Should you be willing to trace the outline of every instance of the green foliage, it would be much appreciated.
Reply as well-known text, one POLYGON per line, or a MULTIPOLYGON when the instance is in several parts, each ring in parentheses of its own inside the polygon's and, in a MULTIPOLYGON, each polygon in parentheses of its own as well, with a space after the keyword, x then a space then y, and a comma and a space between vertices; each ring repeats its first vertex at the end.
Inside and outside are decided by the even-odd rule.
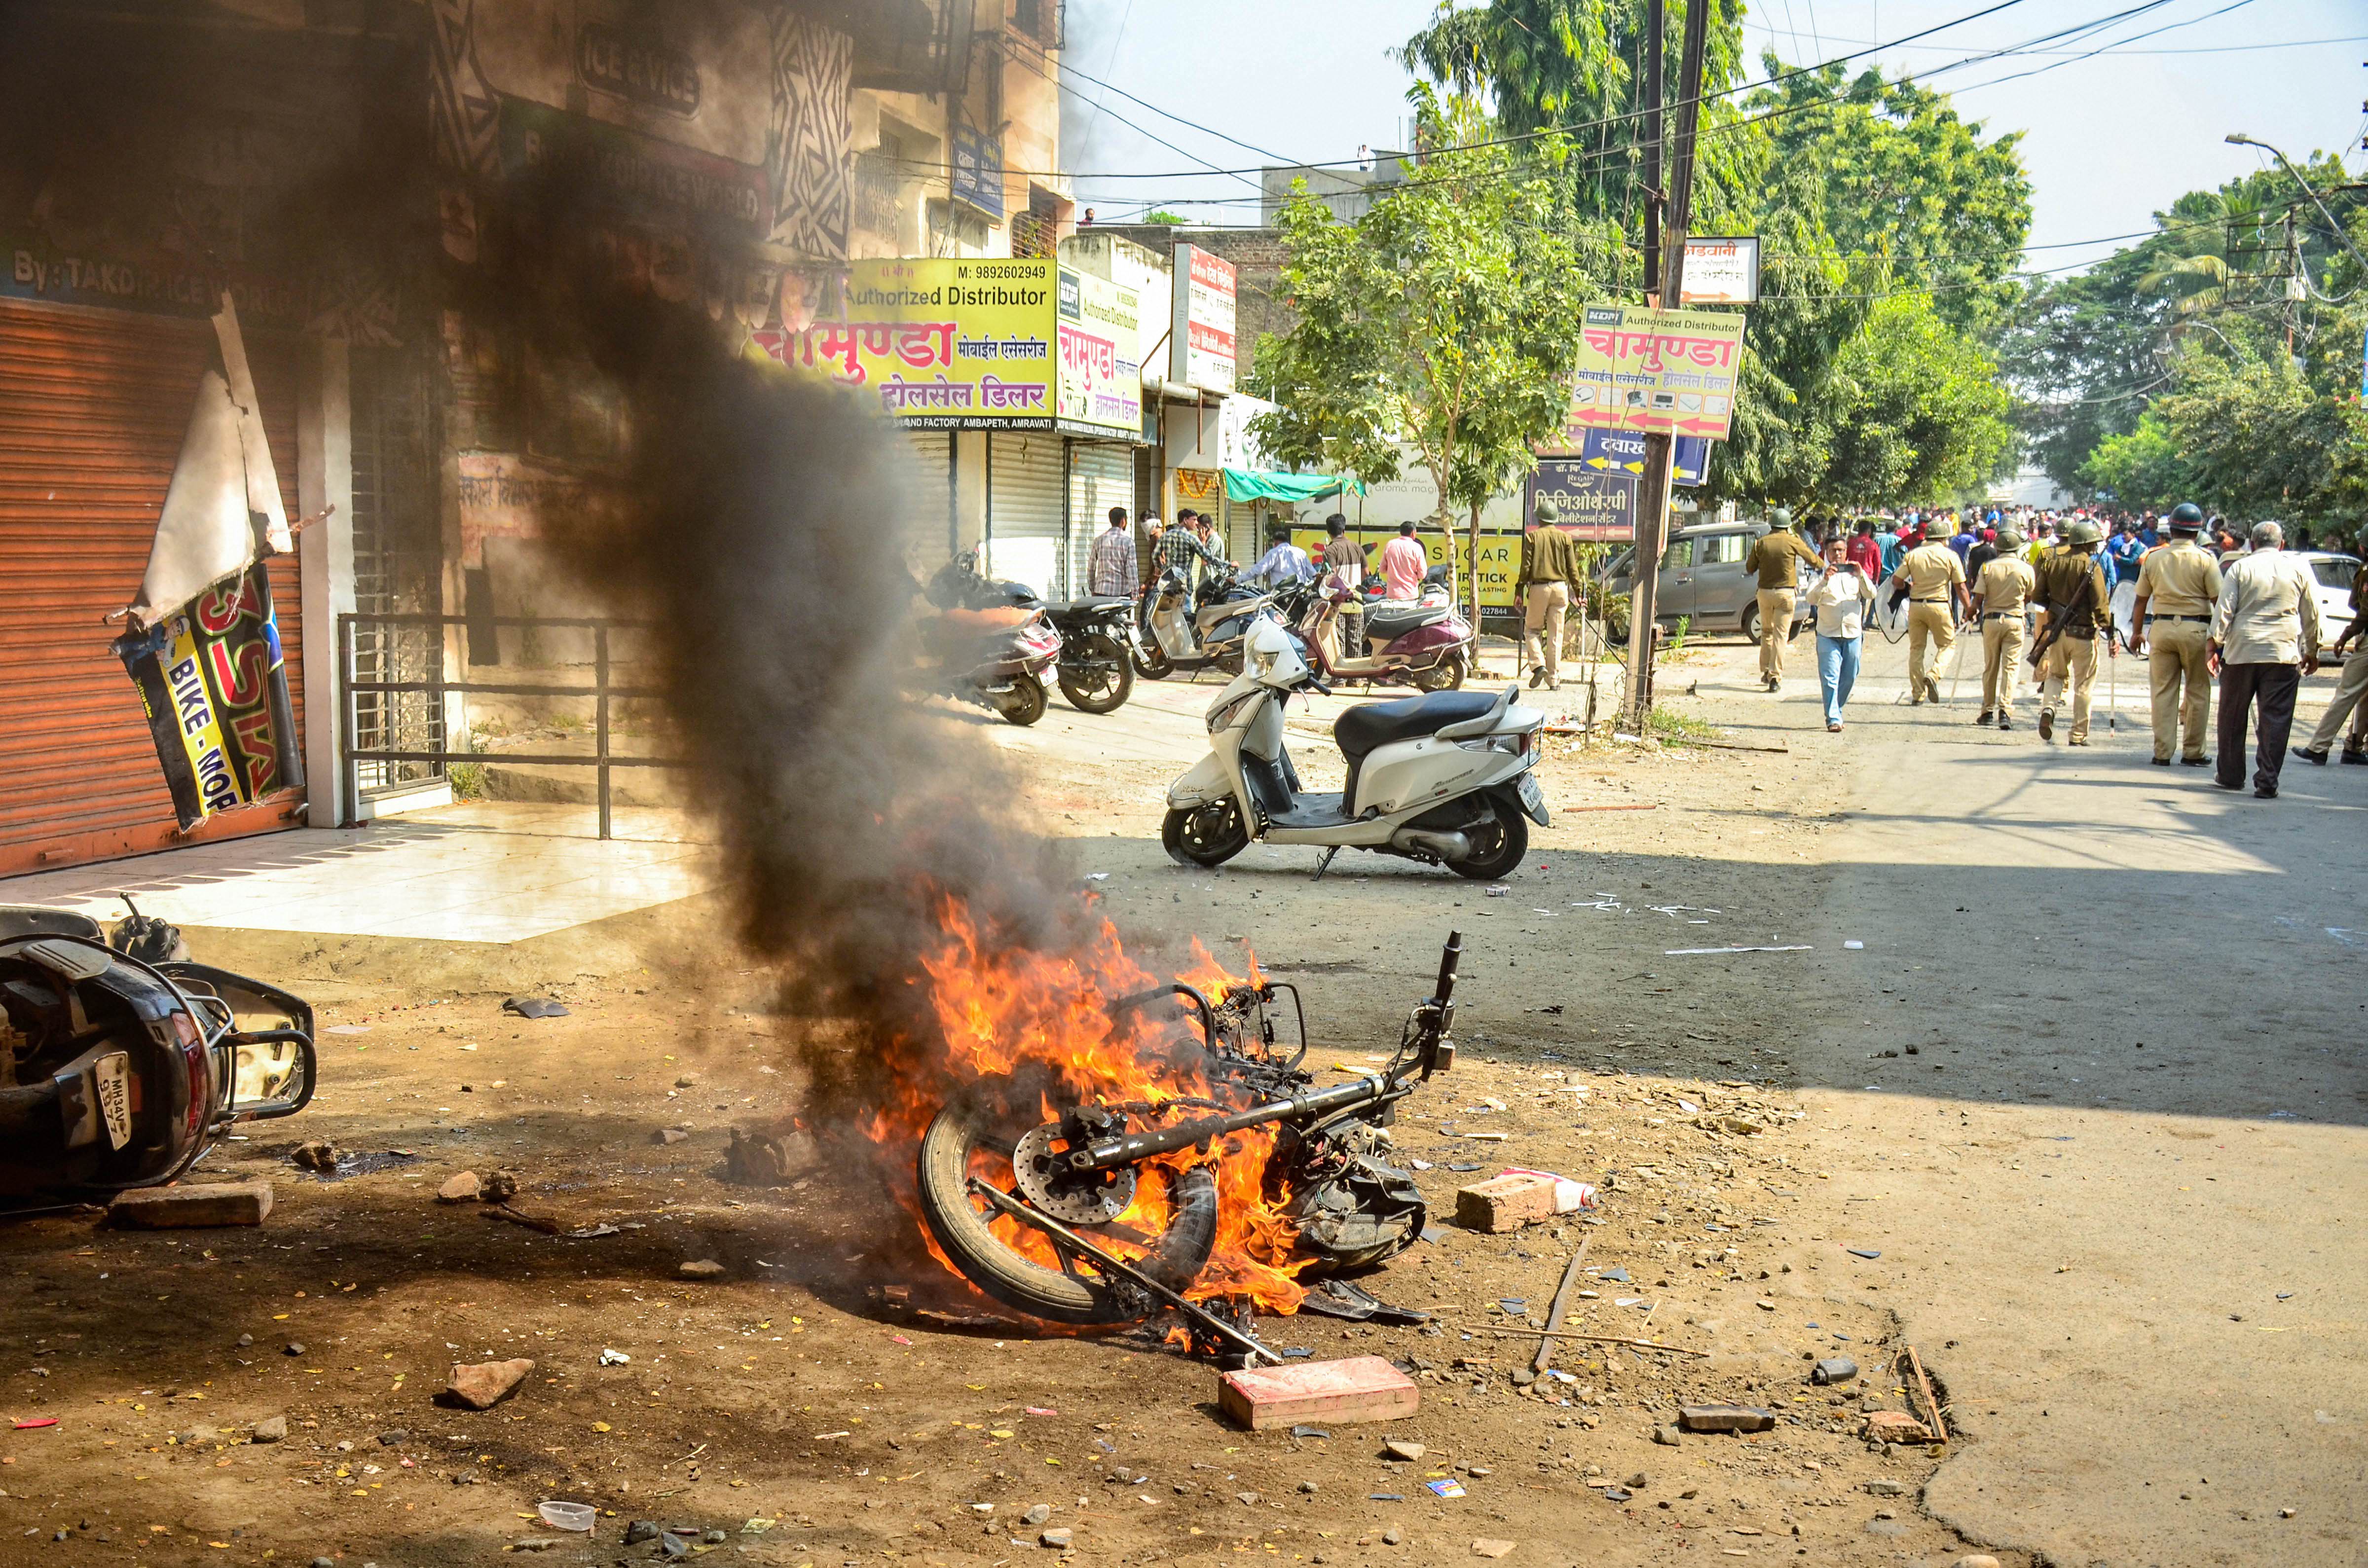
POLYGON ((2008 393, 1996 381, 1996 367, 1977 347, 1942 320, 1927 295, 1904 295, 1882 301, 1839 352, 1820 415, 1828 460, 1821 488, 1824 498, 1856 506, 1947 498, 1992 475, 2015 446, 2008 393))
POLYGON ((1163 208, 1147 213, 1138 222, 1146 225, 1188 226, 1191 221, 1184 215, 1163 208))
POLYGON ((2149 409, 2131 429, 2101 438, 2080 465, 2078 475, 2085 490, 2125 506, 2164 509, 2202 493, 2194 465, 2189 461, 2178 435, 2160 415, 2149 409))
POLYGON ((1530 447, 1560 430, 1585 302, 1595 287, 1579 258, 1551 169, 1564 151, 1552 137, 1523 147, 1518 166, 1506 148, 1467 148, 1486 129, 1472 106, 1418 87, 1412 93, 1431 153, 1355 222, 1340 222, 1324 202, 1303 196, 1284 209, 1280 224, 1292 256, 1281 279, 1298 318, 1290 333, 1260 341, 1250 391, 1281 405, 1252 423, 1267 451, 1281 461, 1386 482, 1400 472, 1396 441, 1411 441, 1433 475, 1442 514, 1477 505, 1531 463, 1530 447), (1550 174, 1532 177, 1526 165, 1543 161, 1550 174))

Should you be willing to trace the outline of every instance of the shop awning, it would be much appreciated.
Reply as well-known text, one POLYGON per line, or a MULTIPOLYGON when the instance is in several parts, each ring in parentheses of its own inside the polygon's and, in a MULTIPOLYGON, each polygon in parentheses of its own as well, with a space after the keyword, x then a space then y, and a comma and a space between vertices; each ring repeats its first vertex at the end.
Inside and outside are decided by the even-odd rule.
POLYGON ((1352 487, 1361 494, 1365 488, 1362 483, 1339 476, 1225 468, 1223 472, 1227 499, 1235 502, 1272 501, 1293 504, 1326 498, 1352 487))

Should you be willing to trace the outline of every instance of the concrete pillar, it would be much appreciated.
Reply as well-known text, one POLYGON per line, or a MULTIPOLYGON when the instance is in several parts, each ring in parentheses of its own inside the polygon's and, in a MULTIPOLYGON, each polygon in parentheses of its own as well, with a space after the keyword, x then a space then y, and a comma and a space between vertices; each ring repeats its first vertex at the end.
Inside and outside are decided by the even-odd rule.
POLYGON ((327 519, 303 530, 299 539, 302 610, 305 631, 304 726, 308 826, 335 827, 348 820, 353 803, 343 799, 344 779, 339 747, 342 702, 336 617, 355 607, 349 357, 343 340, 306 340, 298 410, 298 490, 301 513, 313 517, 333 504, 336 509, 327 519))

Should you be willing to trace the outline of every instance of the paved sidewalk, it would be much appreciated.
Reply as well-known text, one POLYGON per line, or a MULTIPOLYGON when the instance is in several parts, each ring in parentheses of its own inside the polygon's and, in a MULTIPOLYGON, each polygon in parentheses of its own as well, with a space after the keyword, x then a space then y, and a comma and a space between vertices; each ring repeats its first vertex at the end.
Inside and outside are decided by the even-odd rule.
POLYGON ((143 912, 184 926, 499 944, 516 942, 700 893, 716 882, 708 846, 689 840, 684 813, 655 810, 620 810, 613 840, 598 840, 589 807, 507 802, 463 802, 347 829, 302 829, 0 881, 0 902, 71 908, 110 922, 125 913, 119 893, 130 892, 143 912))

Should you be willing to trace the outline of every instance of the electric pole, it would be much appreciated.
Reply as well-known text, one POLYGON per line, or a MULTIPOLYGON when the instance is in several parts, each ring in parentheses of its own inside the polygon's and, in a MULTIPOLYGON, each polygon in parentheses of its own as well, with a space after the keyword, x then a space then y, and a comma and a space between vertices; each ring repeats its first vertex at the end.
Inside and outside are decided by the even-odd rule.
MULTIPOLYGON (((1685 245, 1689 226, 1710 0, 1688 0, 1672 175, 1667 202, 1648 196, 1646 249, 1648 267, 1657 260, 1658 277, 1647 276, 1648 304, 1674 310, 1680 301, 1685 245)), ((1637 734, 1643 734, 1652 706, 1652 683, 1656 638, 1657 572, 1667 536, 1672 478, 1672 434, 1649 431, 1645 437, 1645 463, 1631 573, 1628 716, 1637 734)), ((1659 0, 1654 0, 1648 38, 1647 175, 1656 185, 1660 158, 1661 49, 1659 0)))

